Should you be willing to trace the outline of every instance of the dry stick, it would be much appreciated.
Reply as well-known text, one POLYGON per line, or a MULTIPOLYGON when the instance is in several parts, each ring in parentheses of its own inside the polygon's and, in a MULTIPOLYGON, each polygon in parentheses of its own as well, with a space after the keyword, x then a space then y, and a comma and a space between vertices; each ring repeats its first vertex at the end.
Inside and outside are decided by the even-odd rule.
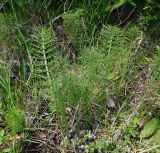
POLYGON ((7 8, 5 8, 6 6, 5 5, 7 4, 7 0, 6 0, 1 4, 0 5, 0 13, 5 12, 3 11, 7 8))
POLYGON ((65 29, 63 17, 62 19, 62 16, 57 16, 59 17, 56 17, 53 21, 52 25, 53 29, 55 32, 58 42, 57 42, 59 46, 61 46, 60 43, 60 42, 64 42, 64 44, 66 48, 69 62, 71 65, 74 62, 75 58, 75 53, 74 49, 73 45, 74 46, 72 41, 65 29))
POLYGON ((150 148, 149 148, 145 150, 139 150, 135 151, 135 153, 139 152, 142 153, 146 153, 153 150, 160 148, 160 147, 159 143, 158 145, 155 145, 150 148))

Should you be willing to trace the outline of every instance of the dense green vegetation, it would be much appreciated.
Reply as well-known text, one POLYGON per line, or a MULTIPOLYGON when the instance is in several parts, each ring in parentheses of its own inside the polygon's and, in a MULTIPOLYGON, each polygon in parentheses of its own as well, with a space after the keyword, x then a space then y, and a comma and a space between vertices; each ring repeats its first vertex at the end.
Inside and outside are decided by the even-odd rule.
POLYGON ((45 152, 50 153, 115 153, 160 153, 160 115, 159 111, 160 107, 160 49, 159 45, 160 41, 160 4, 158 0, 112 0, 108 1, 104 0, 87 0, 78 1, 68 0, 64 1, 54 0, 0 0, 0 107, 0 153, 41 153, 45 152))

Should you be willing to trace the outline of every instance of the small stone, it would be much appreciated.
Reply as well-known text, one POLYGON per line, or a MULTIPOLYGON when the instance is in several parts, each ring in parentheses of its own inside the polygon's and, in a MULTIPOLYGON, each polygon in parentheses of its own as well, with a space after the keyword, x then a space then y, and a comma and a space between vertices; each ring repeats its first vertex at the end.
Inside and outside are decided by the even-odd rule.
POLYGON ((107 106, 108 108, 115 109, 117 108, 114 100, 112 99, 114 98, 109 97, 108 99, 107 106))
POLYGON ((89 134, 88 138, 89 140, 90 141, 94 141, 96 138, 97 137, 93 134, 89 134))
POLYGON ((49 139, 49 143, 51 146, 55 146, 55 142, 52 138, 50 141, 49 139))
POLYGON ((80 145, 79 148, 81 149, 85 149, 85 145, 80 145))

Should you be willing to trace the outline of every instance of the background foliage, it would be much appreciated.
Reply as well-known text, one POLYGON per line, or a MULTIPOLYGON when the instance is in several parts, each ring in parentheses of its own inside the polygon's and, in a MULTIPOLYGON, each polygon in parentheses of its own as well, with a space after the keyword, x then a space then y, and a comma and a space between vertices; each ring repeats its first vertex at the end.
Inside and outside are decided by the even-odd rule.
POLYGON ((38 152, 95 152, 151 152, 159 153, 159 99, 160 95, 159 72, 160 57, 159 50, 160 33, 159 27, 160 21, 159 12, 160 4, 158 0, 146 0, 142 1, 136 0, 83 0, 79 1, 69 0, 0 0, 0 7, 0 87, 0 152, 30 152, 32 149, 38 152), (64 19, 63 25, 55 27, 63 32, 57 36, 57 31, 53 28, 53 24, 59 15, 64 19), (72 46, 75 53, 74 63, 70 64, 67 55, 72 46))

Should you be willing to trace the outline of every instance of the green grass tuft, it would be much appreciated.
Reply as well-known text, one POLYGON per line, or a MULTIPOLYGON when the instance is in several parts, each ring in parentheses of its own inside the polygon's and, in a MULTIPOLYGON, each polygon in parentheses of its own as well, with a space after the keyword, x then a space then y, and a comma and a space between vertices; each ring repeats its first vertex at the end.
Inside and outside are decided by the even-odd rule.
POLYGON ((18 108, 14 106, 9 108, 8 108, 5 113, 5 122, 7 126, 7 128, 9 128, 12 132, 14 134, 19 133, 17 132, 22 132, 24 129, 24 116, 22 111, 18 108))

